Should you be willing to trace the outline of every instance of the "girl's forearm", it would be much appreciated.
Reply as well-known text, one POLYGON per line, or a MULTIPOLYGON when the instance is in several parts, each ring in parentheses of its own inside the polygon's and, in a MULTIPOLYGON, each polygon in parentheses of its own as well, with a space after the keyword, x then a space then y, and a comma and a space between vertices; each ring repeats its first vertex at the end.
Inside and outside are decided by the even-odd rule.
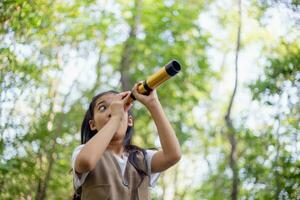
POLYGON ((92 170, 94 168, 106 149, 112 138, 120 126, 121 118, 117 116, 112 116, 108 122, 104 125, 102 129, 98 131, 96 135, 87 142, 79 153, 75 162, 75 166, 76 172, 81 173, 92 170))
POLYGON ((160 141, 165 159, 169 160, 171 162, 177 162, 180 158, 181 156, 181 152, 179 143, 174 130, 172 127, 165 114, 160 103, 158 101, 155 105, 154 103, 153 106, 149 106, 148 109, 149 110, 154 121, 156 125, 159 136, 160 141))

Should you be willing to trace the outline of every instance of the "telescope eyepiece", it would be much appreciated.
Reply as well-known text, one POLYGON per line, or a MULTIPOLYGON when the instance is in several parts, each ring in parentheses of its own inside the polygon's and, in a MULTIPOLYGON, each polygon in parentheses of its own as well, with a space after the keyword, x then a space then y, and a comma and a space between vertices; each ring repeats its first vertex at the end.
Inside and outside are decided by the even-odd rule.
POLYGON ((169 62, 165 67, 165 69, 169 76, 173 76, 178 73, 181 69, 181 66, 179 62, 175 60, 173 60, 169 62))

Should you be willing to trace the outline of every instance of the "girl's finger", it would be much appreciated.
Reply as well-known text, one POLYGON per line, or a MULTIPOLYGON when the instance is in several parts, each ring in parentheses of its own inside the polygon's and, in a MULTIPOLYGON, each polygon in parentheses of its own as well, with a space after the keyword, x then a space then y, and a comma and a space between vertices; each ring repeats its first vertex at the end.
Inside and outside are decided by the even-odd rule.
POLYGON ((138 91, 138 86, 142 84, 144 82, 142 81, 137 81, 139 82, 135 84, 132 91, 134 96, 139 95, 140 95, 138 91))
POLYGON ((127 97, 130 92, 131 91, 125 91, 127 92, 123 92, 119 93, 121 97, 121 99, 123 99, 127 97))
POLYGON ((130 91, 126 92, 126 94, 124 94, 123 98, 122 96, 122 100, 125 104, 130 96, 130 92, 128 92, 130 91))
POLYGON ((130 93, 122 100, 123 102, 125 111, 127 112, 132 106, 132 103, 128 103, 128 99, 130 98, 130 93))
POLYGON ((132 103, 131 103, 127 105, 126 103, 125 110, 127 113, 131 108, 133 105, 132 103))
POLYGON ((117 93, 119 94, 116 94, 115 100, 121 100, 123 98, 123 94, 121 93, 117 93))
POLYGON ((136 90, 137 86, 137 83, 135 83, 132 89, 132 91, 136 90))
POLYGON ((136 92, 137 84, 136 82, 133 87, 131 92, 132 92, 135 97, 136 92))

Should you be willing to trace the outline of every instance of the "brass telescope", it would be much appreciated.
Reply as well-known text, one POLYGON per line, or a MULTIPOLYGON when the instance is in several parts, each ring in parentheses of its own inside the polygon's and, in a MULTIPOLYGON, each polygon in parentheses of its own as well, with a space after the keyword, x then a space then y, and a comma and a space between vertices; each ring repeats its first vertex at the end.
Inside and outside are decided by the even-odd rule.
MULTIPOLYGON (((156 88, 167 80, 169 79, 175 75, 181 70, 181 66, 179 62, 175 60, 171 60, 170 62, 160 69, 160 70, 153 74, 144 81, 143 82, 143 83, 138 85, 137 91, 141 94, 148 95, 152 90, 156 88)), ((136 99, 132 93, 131 93, 130 97, 127 102, 127 104, 129 104, 136 99)))

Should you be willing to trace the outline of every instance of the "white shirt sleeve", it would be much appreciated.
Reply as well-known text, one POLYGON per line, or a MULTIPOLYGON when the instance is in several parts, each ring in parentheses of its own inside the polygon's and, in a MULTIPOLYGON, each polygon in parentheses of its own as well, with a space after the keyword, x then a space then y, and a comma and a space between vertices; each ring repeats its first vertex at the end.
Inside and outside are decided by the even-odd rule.
POLYGON ((160 173, 152 173, 151 167, 151 163, 153 155, 158 151, 154 150, 146 150, 147 153, 145 157, 148 168, 148 174, 151 174, 150 177, 149 181, 150 187, 154 187, 160 175, 160 173))
POLYGON ((75 172, 75 162, 77 157, 81 150, 84 146, 84 144, 81 145, 75 148, 74 152, 73 150, 72 159, 72 170, 73 168, 72 172, 74 179, 74 183, 75 189, 78 189, 84 182, 89 172, 82 173, 80 177, 79 178, 79 174, 75 172))

